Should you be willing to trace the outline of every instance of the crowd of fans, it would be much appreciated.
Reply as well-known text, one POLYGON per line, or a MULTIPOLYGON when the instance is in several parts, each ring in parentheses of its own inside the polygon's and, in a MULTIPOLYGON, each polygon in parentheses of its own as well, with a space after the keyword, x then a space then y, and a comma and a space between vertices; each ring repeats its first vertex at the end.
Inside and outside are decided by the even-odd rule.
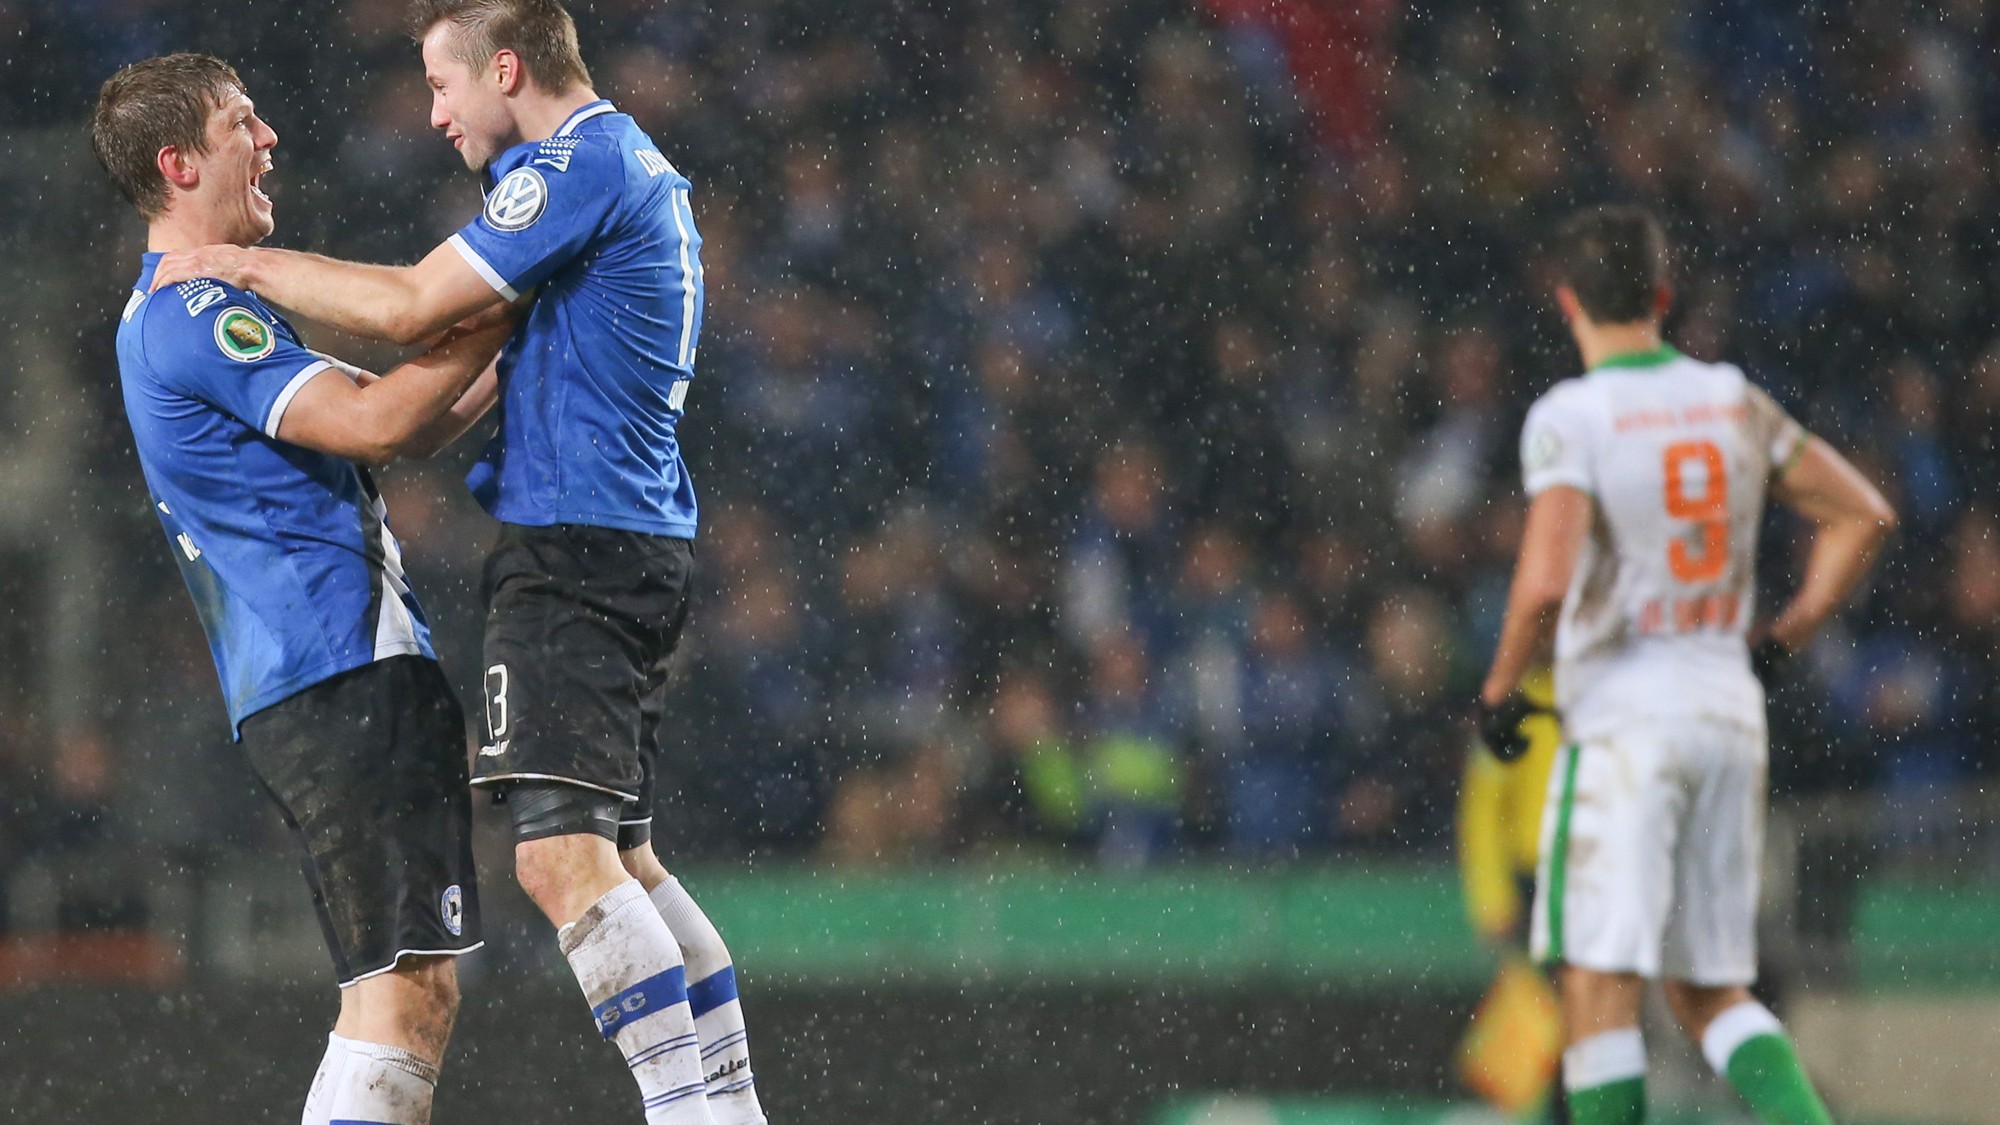
MULTIPOLYGON (((1017 3, 577 0, 596 88, 638 119, 695 185, 710 302, 683 438, 703 502, 700 595, 664 740, 672 788, 660 833, 680 855, 821 852, 856 861, 1053 850, 1119 867, 1203 854, 1253 859, 1443 848, 1468 738, 1460 722, 1493 644, 1522 514, 1514 439, 1528 402, 1579 366, 1551 305, 1539 244, 1564 214, 1599 201, 1640 201, 1660 212, 1680 249, 1671 339, 1693 356, 1736 361, 1884 486, 1906 521, 1870 592, 1775 695, 1773 775, 1781 791, 1868 790, 1921 834, 1926 808, 2000 765, 2000 537, 1993 490, 2000 409, 2000 14, 1975 0, 1661 3, 1266 0, 1039 0, 1017 3)), ((25 29, 53 48, 0 78, 10 130, 81 130, 95 84, 122 60, 184 47, 230 56, 277 133, 278 244, 373 260, 414 258, 472 215, 478 187, 426 123, 427 94, 395 0, 190 13, 148 0, 0 3, 0 32, 25 29)), ((259 798, 230 742, 197 628, 153 523, 106 378, 92 508, 122 565, 102 743, 101 815, 182 845, 225 838, 259 798)), ((478 566, 494 530, 456 481, 468 451, 381 474, 390 509, 453 676, 477 700, 478 566)), ((0 820, 0 850, 75 833, 73 745, 19 719, 9 725, 7 799, 60 811, 0 820)), ((110 190, 76 184, 99 244, 78 281, 77 346, 109 372, 111 328, 141 247, 110 190)), ((1767 530, 1765 605, 1796 580, 1800 528, 1778 515, 1767 530)))

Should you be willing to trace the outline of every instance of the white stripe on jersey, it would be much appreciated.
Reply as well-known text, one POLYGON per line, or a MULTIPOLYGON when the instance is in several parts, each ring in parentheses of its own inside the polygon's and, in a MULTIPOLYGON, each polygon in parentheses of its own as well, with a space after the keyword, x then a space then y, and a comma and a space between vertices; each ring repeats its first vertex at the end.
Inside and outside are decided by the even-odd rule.
POLYGON ((291 378, 271 405, 263 429, 267 436, 276 439, 283 416, 297 393, 318 373, 334 365, 330 361, 320 360, 307 365, 291 378))
POLYGON ((605 102, 585 108, 572 116, 559 128, 555 136, 570 136, 575 128, 583 122, 599 115, 615 112, 615 107, 609 103, 605 102))
POLYGON ((387 524, 386 504, 378 495, 370 499, 370 509, 376 519, 383 555, 382 588, 375 634, 375 656, 378 660, 387 656, 420 652, 414 620, 404 600, 410 593, 403 566, 399 544, 387 524))
POLYGON ((495 269, 468 244, 461 234, 454 233, 447 241, 473 269, 484 280, 509 302, 519 300, 519 295, 495 269))
POLYGON ((691 200, 688 188, 676 188, 672 193, 670 205, 680 240, 679 257, 683 294, 682 327, 677 359, 678 365, 690 370, 693 364, 695 312, 699 278, 692 255, 692 238, 689 223, 683 216, 684 212, 691 217, 691 200))

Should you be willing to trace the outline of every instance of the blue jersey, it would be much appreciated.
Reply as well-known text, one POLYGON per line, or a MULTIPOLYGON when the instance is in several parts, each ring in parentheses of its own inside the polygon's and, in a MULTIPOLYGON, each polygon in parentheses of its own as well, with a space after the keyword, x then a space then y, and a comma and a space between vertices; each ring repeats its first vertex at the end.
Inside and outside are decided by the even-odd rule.
POLYGON ((531 309, 503 352, 498 369, 502 385, 500 427, 467 480, 475 497, 497 520, 528 525, 579 523, 675 537, 694 536, 698 508, 675 433, 693 370, 704 300, 699 238, 689 204, 690 186, 631 119, 600 100, 578 110, 547 140, 514 146, 491 163, 485 208, 449 242, 480 275, 507 299, 537 289, 531 309))
POLYGON ((295 393, 331 364, 300 344, 290 325, 253 294, 204 278, 147 295, 160 254, 148 254, 118 331, 117 350, 125 406, 149 491, 206 632, 232 723, 338 673, 397 654, 432 656, 428 625, 404 577, 399 546, 387 527, 384 505, 367 473, 347 460, 277 440, 280 422, 295 393))

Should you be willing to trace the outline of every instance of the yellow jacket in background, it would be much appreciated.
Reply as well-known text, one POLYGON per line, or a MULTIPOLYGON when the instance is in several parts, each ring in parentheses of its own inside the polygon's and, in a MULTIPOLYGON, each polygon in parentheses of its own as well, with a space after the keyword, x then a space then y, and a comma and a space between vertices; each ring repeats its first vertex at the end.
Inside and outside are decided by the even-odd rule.
POLYGON ((1521 724, 1531 740, 1528 752, 1516 762, 1504 765, 1479 746, 1469 754, 1457 812, 1458 856, 1465 902, 1473 929, 1488 942, 1513 938, 1525 945, 1523 922, 1529 905, 1522 893, 1535 874, 1538 858, 1543 803, 1562 739, 1560 726, 1553 713, 1552 677, 1547 669, 1537 669, 1525 679, 1521 688, 1530 701, 1551 712, 1532 716, 1521 724))

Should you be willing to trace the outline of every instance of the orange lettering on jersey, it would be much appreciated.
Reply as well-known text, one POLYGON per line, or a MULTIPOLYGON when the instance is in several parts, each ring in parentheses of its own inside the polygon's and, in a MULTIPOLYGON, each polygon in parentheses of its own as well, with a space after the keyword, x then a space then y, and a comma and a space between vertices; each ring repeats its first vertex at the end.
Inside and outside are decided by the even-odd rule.
POLYGON ((1650 599, 1642 604, 1639 615, 1638 632, 1645 636, 1655 636, 1663 632, 1665 612, 1661 599, 1650 599))
POLYGON ((1674 410, 1661 408, 1636 410, 1617 415, 1613 421, 1614 429, 1621 433, 1655 429, 1665 429, 1726 423, 1742 423, 1748 419, 1748 409, 1744 404, 1700 403, 1674 410))
POLYGON ((1681 634, 1693 632, 1702 625, 1702 615, 1706 598, 1681 598, 1674 601, 1673 623, 1674 631, 1681 634))
POLYGON ((1736 626, 1741 610, 1741 597, 1733 591, 1673 599, 1650 599, 1640 604, 1635 631, 1642 636, 1655 636, 1685 634, 1707 629, 1727 630, 1736 626))
POLYGON ((1748 419, 1748 408, 1743 404, 1702 403, 1683 408, 1681 418, 1683 425, 1698 425, 1722 423, 1742 423, 1748 419))
POLYGON ((1630 432, 1639 430, 1674 427, 1677 423, 1677 418, 1671 410, 1656 410, 1635 411, 1617 416, 1614 421, 1614 426, 1617 432, 1630 432))

